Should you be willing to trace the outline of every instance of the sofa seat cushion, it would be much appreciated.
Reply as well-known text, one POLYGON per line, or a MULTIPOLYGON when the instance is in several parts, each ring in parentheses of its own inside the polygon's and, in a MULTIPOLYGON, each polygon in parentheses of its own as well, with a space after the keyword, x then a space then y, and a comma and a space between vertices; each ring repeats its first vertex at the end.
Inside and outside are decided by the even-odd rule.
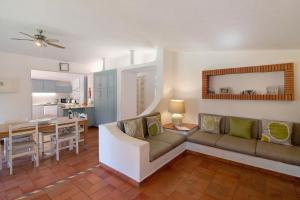
POLYGON ((165 154, 171 150, 173 149, 171 144, 164 142, 156 140, 153 140, 149 138, 147 138, 146 141, 149 142, 150 146, 150 162, 156 159, 165 154))
POLYGON ((290 164, 300 165, 300 147, 296 146, 290 146, 277 144, 260 141, 257 142, 256 155, 261 157, 278 161, 283 162, 290 164))
POLYGON ((198 131, 189 136, 187 140, 194 143, 206 145, 215 147, 217 141, 221 136, 220 134, 210 133, 205 132, 201 131, 198 131))
POLYGON ((216 143, 216 146, 223 149, 232 151, 245 154, 254 155, 255 155, 256 143, 257 143, 256 139, 246 139, 233 136, 227 134, 222 136, 221 137, 216 143))
POLYGON ((156 136, 148 137, 152 140, 164 142, 170 144, 173 148, 185 142, 186 140, 186 136, 181 134, 165 131, 164 132, 156 136))

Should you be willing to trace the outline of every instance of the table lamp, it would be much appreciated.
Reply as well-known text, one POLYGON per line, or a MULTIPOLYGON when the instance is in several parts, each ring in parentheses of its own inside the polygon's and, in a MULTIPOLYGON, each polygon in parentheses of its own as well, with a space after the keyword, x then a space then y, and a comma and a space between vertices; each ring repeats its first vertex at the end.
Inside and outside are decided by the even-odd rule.
POLYGON ((172 121, 173 125, 178 126, 180 126, 182 123, 183 115, 185 112, 185 105, 184 100, 170 100, 168 110, 171 114, 172 112, 172 121))

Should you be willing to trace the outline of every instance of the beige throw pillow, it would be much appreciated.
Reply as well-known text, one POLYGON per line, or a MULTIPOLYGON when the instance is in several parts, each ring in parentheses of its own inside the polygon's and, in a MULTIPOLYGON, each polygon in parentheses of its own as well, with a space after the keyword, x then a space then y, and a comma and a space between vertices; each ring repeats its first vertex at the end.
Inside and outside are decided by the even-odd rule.
POLYGON ((201 117, 201 125, 200 130, 206 132, 219 134, 220 132, 220 125, 221 117, 219 116, 208 115, 202 114, 201 117))
POLYGON ((125 133, 130 136, 140 139, 144 139, 144 131, 142 122, 142 118, 140 118, 138 119, 128 120, 124 121, 124 123, 125 133))

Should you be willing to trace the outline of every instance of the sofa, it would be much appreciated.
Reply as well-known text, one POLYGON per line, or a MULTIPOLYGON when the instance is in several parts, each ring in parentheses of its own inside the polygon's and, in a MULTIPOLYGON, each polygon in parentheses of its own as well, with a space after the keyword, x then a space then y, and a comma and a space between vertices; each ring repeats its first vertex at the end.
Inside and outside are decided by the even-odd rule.
MULTIPOLYGON (((101 125, 99 127, 99 160, 101 164, 114 170, 124 175, 137 183, 141 182, 167 163, 185 151, 188 150, 236 162, 285 174, 296 177, 300 177, 300 123, 293 123, 292 142, 290 146, 264 142, 260 141, 262 130, 262 121, 257 119, 252 119, 251 135, 251 139, 245 139, 233 136, 229 134, 230 126, 229 120, 231 116, 212 115, 221 117, 220 126, 220 134, 214 134, 199 130, 188 136, 178 133, 170 132, 165 130, 160 134, 156 136, 150 136, 147 133, 147 126, 146 117, 158 115, 160 113, 153 113, 141 117, 145 136, 143 140, 132 137, 125 134, 124 121, 101 125)), ((198 122, 200 127, 202 114, 199 114, 199 118, 198 122)))

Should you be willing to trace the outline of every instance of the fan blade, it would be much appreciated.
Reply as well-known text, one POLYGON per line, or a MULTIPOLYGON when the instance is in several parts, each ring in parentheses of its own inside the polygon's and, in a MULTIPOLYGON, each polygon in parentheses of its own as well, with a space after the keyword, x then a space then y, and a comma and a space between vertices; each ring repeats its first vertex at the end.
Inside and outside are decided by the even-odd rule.
POLYGON ((53 46, 59 48, 65 49, 65 47, 60 45, 49 42, 45 41, 48 45, 53 46))
POLYGON ((30 35, 23 32, 19 32, 19 33, 24 35, 33 39, 37 39, 35 37, 30 35))
POLYGON ((17 40, 30 41, 34 41, 36 40, 30 39, 25 39, 15 38, 11 38, 11 40, 17 40))
POLYGON ((58 43, 59 41, 60 40, 49 38, 45 39, 46 42, 54 43, 58 43))

